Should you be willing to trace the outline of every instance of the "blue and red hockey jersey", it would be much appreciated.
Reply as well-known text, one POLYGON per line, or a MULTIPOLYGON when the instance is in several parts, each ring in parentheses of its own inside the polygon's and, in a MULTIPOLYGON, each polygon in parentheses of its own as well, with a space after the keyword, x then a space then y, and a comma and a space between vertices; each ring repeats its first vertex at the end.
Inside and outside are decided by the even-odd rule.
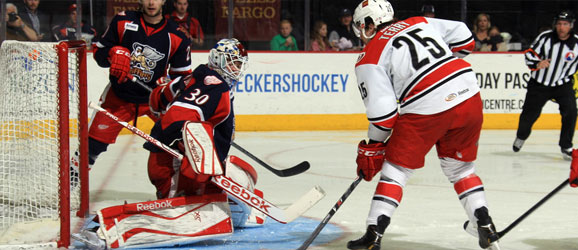
MULTIPOLYGON (((190 40, 186 38, 185 34, 177 30, 179 26, 174 21, 163 18, 159 24, 149 24, 144 21, 141 12, 128 11, 118 13, 113 19, 97 45, 94 53, 94 57, 100 67, 111 67, 108 58, 109 50, 115 46, 121 46, 127 48, 131 53, 131 74, 152 88, 156 87, 155 81, 168 73, 172 77, 179 75, 187 75, 191 73, 190 47, 190 40)), ((123 100, 133 103, 147 103, 150 92, 137 84, 130 81, 119 84, 115 77, 109 76, 113 92, 123 100)))
MULTIPOLYGON (((213 127, 214 142, 217 155, 222 163, 227 156, 229 151, 234 130, 234 122, 233 101, 230 94, 230 89, 226 81, 215 71, 211 69, 206 65, 199 65, 194 71, 191 77, 183 77, 162 88, 168 88, 176 86, 188 86, 172 100, 172 93, 177 92, 177 88, 171 89, 157 89, 151 97, 151 102, 169 102, 167 110, 160 120, 156 122, 151 132, 151 136, 165 144, 178 149, 177 143, 182 140, 182 129, 186 121, 201 121, 210 123, 213 127), (161 91, 165 93, 158 93, 161 91)), ((146 142, 144 147, 153 152, 158 152, 163 151, 150 142, 146 142)), ((164 106, 168 103, 162 104, 151 104, 151 106, 164 106)))

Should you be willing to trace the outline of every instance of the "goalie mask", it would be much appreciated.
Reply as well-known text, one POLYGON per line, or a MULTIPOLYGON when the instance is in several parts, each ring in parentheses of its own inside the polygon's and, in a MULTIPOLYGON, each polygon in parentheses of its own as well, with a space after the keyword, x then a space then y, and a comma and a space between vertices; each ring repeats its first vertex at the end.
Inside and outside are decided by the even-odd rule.
POLYGON ((389 22, 393 20, 394 16, 394 12, 393 8, 389 2, 385 0, 364 0, 359 4, 355 10, 353 17, 353 29, 357 37, 361 37, 363 31, 363 36, 367 38, 371 38, 377 33, 369 34, 365 34, 366 30, 372 22, 376 28, 381 24, 389 22))
POLYGON ((235 38, 229 39, 222 39, 210 50, 208 63, 210 67, 216 71, 225 78, 231 88, 234 82, 238 81, 241 77, 246 69, 248 60, 248 55, 243 45, 235 38))

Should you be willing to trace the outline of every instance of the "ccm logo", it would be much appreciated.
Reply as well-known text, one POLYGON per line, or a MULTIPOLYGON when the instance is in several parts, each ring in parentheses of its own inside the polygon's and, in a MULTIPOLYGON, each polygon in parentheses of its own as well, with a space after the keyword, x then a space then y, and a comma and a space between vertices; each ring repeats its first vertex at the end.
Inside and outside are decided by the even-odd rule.
POLYGON ((164 201, 162 202, 144 203, 137 204, 137 211, 141 211, 154 210, 164 208, 174 207, 171 205, 172 201, 164 201))
POLYGON ((221 176, 215 176, 214 178, 218 183, 221 187, 225 189, 236 197, 241 199, 248 203, 249 203, 267 212, 268 214, 270 205, 265 204, 265 201, 261 198, 243 188, 237 184, 226 179, 221 176))
POLYGON ((362 149, 358 149, 358 154, 370 157, 374 156, 383 155, 385 154, 385 150, 374 151, 370 151, 362 149))

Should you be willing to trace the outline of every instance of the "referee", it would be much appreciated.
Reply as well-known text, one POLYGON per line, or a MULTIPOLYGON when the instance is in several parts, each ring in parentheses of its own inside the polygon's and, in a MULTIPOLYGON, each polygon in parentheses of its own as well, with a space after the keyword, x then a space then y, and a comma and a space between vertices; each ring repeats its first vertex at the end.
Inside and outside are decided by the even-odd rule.
POLYGON ((553 29, 542 33, 537 37, 530 48, 525 51, 525 61, 531 72, 531 78, 528 83, 526 96, 519 122, 516 139, 513 144, 513 152, 518 152, 530 134, 532 126, 540 115, 543 107, 548 100, 553 99, 558 103, 562 122, 559 144, 564 159, 571 160, 572 145, 577 115, 577 109, 575 93, 573 86, 573 74, 577 72, 578 62, 578 37, 572 30, 575 19, 570 11, 562 11, 554 18, 553 29))

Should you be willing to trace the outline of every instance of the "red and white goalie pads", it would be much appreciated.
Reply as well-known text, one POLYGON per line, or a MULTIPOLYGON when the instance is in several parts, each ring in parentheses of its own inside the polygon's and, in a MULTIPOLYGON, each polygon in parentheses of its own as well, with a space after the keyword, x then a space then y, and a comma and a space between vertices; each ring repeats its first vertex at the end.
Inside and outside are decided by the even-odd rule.
POLYGON ((173 246, 179 244, 187 244, 213 237, 233 234, 233 227, 226 194, 212 194, 208 195, 181 197, 114 206, 102 209, 97 212, 100 225, 97 234, 104 239, 108 248, 134 247, 145 248, 167 246, 173 246))
MULTIPOLYGON (((192 166, 193 170, 196 174, 215 175, 223 175, 223 170, 214 146, 213 137, 213 128, 211 124, 204 122, 186 122, 183 128, 182 135, 185 148, 185 154, 192 166)), ((185 175, 186 171, 183 172, 185 175)))
MULTIPOLYGON (((259 197, 263 198, 263 192, 255 188, 258 177, 257 173, 250 164, 240 158, 233 155, 229 155, 226 160, 226 176, 239 185, 252 192, 259 197)), ((231 200, 230 205, 233 221, 233 225, 236 227, 252 227, 261 226, 265 223, 266 215, 254 208, 249 206, 248 204, 232 195, 228 195, 229 199, 231 200)))

